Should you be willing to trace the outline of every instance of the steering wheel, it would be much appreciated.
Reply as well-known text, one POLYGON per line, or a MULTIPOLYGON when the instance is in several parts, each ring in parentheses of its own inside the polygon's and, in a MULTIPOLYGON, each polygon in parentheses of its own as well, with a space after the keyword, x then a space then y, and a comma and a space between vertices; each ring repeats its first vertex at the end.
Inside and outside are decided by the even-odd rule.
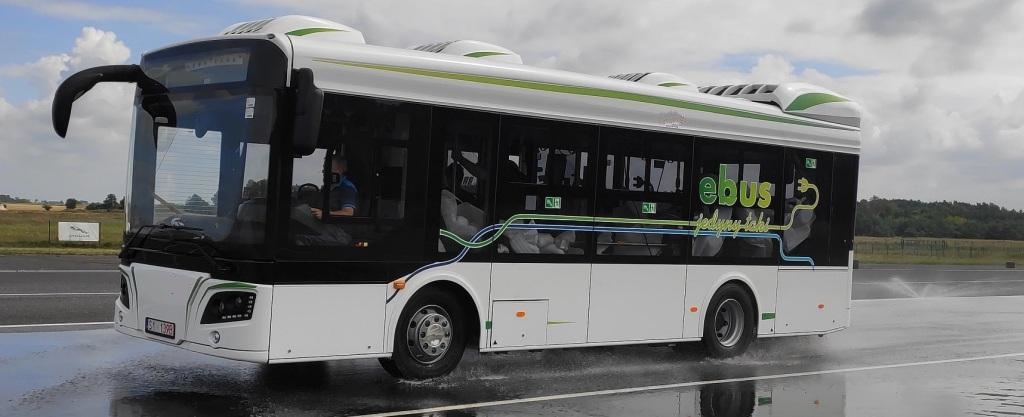
POLYGON ((297 204, 306 204, 310 206, 320 208, 321 202, 319 201, 320 189, 318 185, 310 183, 305 183, 296 188, 295 200, 297 204))

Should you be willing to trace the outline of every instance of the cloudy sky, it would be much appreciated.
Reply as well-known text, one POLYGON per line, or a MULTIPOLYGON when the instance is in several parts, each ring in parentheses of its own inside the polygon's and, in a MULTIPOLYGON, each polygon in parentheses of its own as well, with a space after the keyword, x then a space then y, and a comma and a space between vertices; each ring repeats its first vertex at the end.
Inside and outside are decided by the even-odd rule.
POLYGON ((712 0, 688 1, 453 1, 219 0, 198 2, 50 1, 0 0, 0 34, 5 46, 0 61, 0 193, 30 198, 99 200, 108 193, 124 194, 131 99, 131 87, 101 84, 76 103, 68 140, 59 140, 50 127, 51 93, 63 78, 80 69, 103 64, 138 62, 140 53, 174 42, 214 34, 231 23, 285 14, 306 14, 332 19, 362 30, 369 43, 402 47, 449 39, 475 39, 498 44, 519 52, 528 64, 602 75, 625 72, 658 71, 674 73, 702 84, 801 81, 819 84, 853 98, 865 107, 860 196, 989 202, 1024 210, 1024 52, 1024 1, 837 0, 756 2, 712 0))

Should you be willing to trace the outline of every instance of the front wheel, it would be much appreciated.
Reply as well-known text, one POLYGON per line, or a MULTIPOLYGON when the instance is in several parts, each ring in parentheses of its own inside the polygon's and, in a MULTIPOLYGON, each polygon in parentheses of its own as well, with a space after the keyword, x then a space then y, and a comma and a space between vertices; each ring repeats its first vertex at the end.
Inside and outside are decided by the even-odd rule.
POLYGON ((756 313, 753 302, 749 294, 737 284, 730 283, 723 286, 713 296, 705 317, 703 343, 709 356, 719 358, 733 357, 743 353, 756 336, 756 313))
POLYGON ((395 342, 391 358, 380 359, 380 363, 388 373, 398 378, 415 379, 426 379, 447 375, 457 366, 463 355, 467 342, 467 324, 465 320, 464 308, 456 298, 447 292, 428 288, 417 293, 411 298, 400 316, 395 336, 395 342))

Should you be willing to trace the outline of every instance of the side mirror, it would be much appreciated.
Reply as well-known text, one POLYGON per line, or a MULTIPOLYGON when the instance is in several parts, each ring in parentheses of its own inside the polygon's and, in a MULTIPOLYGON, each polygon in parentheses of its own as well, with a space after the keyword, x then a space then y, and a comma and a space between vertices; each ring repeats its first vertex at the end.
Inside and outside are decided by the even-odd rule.
POLYGON ((322 113, 324 95, 323 91, 314 85, 314 79, 312 70, 308 68, 301 68, 293 72, 292 82, 295 93, 295 117, 293 122, 292 143, 293 151, 296 156, 306 156, 311 154, 315 151, 318 140, 322 113))
POLYGON ((66 136, 73 103, 98 83, 103 82, 126 82, 138 84, 141 89, 148 90, 158 89, 160 91, 167 91, 159 83, 146 76, 139 65, 111 65, 91 68, 79 72, 69 77, 63 81, 56 91, 52 107, 52 122, 55 132, 62 138, 66 136))

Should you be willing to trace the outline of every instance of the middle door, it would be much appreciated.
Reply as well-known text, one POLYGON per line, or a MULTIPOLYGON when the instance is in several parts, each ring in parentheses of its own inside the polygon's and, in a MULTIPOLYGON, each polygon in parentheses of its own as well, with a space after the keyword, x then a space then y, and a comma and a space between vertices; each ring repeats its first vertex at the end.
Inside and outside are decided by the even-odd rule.
MULTIPOLYGON (((496 221, 505 228, 492 244, 494 252, 491 280, 491 301, 547 300, 546 345, 566 345, 587 343, 591 269, 590 259, 593 252, 593 205, 594 159, 598 138, 598 127, 510 116, 502 116, 497 163, 496 221)), ((503 321, 493 316, 498 310, 492 309, 493 324, 497 326, 503 321)))
POLYGON ((595 253, 592 266, 588 342, 653 341, 678 339, 682 337, 686 268, 684 264, 689 244, 687 215, 689 202, 687 169, 692 143, 688 137, 682 136, 604 128, 598 160, 600 167, 596 186, 595 253))

